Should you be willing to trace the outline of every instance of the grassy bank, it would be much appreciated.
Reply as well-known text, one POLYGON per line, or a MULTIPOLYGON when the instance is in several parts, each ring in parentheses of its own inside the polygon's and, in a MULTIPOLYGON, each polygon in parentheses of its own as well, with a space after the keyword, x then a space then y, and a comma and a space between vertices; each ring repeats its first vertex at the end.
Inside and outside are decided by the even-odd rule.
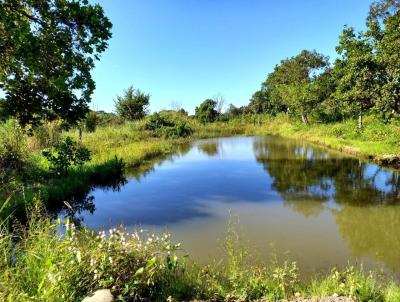
POLYGON ((229 226, 223 246, 226 252, 227 262, 218 261, 206 266, 201 266, 194 263, 184 253, 180 245, 172 243, 168 234, 151 234, 139 230, 129 233, 122 229, 113 229, 96 233, 83 229, 78 229, 69 221, 53 223, 42 215, 42 210, 31 209, 30 218, 26 227, 17 227, 14 232, 10 233, 3 229, 0 236, 0 300, 5 301, 81 301, 88 293, 101 288, 109 288, 118 301, 182 301, 192 299, 200 299, 216 301, 248 301, 262 299, 273 301, 291 298, 295 296, 310 297, 319 297, 335 295, 351 297, 356 301, 378 301, 397 302, 400 298, 400 288, 397 284, 372 273, 350 267, 343 271, 333 269, 328 275, 316 277, 311 280, 301 281, 296 263, 285 260, 256 265, 243 247, 233 225, 229 226), (66 232, 60 233, 59 228, 65 228, 66 232))

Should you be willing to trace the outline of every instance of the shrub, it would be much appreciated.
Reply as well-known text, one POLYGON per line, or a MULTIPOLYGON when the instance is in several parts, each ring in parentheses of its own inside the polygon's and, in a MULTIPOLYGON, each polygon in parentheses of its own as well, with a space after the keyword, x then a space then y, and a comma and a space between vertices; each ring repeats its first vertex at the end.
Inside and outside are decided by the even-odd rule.
POLYGON ((75 141, 71 137, 67 137, 62 141, 61 141, 54 146, 51 150, 44 150, 43 154, 48 161, 49 161, 51 166, 50 169, 56 173, 56 175, 66 175, 69 167, 74 165, 77 166, 82 166, 85 162, 90 160, 91 155, 89 150, 75 141))
POLYGON ((197 107, 195 109, 195 116, 200 122, 205 123, 213 122, 217 119, 218 115, 219 115, 217 109, 216 111, 217 102, 211 99, 208 99, 203 102, 197 107))
POLYGON ((192 134, 193 132, 192 128, 184 121, 164 115, 157 113, 153 113, 155 114, 151 115, 145 124, 144 128, 150 131, 151 135, 157 137, 164 137, 173 138, 186 137, 192 134))
POLYGON ((62 121, 57 120, 55 121, 47 122, 40 125, 33 129, 33 136, 32 140, 34 149, 39 149, 50 148, 60 141, 62 133, 63 128, 62 121))
POLYGON ((23 130, 16 120, 9 120, 4 123, 0 125, 0 168, 3 172, 7 170, 12 169, 18 170, 22 169, 27 159, 28 155, 27 150, 26 137, 23 130))
POLYGON ((93 111, 91 111, 86 115, 85 124, 85 128, 87 132, 95 132, 97 125, 99 121, 99 119, 97 113, 93 111))
POLYGON ((150 98, 150 95, 144 93, 137 89, 134 89, 133 86, 129 86, 124 92, 122 96, 117 96, 115 103, 116 112, 117 112, 119 116, 127 120, 133 120, 142 119, 146 114, 148 110, 150 98))

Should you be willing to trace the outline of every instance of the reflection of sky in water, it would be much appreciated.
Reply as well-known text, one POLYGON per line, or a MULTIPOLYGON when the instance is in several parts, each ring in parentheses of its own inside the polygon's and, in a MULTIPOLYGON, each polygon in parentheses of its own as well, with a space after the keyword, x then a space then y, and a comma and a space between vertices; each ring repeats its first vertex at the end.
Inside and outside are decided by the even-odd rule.
POLYGON ((270 243, 275 243, 278 252, 288 251, 308 269, 323 269, 338 264, 346 265, 349 259, 364 261, 371 266, 383 263, 392 269, 400 262, 400 241, 398 237, 400 226, 400 211, 398 190, 400 183, 397 173, 384 168, 301 142, 272 137, 260 138, 241 137, 203 140, 195 143, 191 148, 155 166, 153 170, 138 178, 128 177, 128 182, 118 191, 95 189, 90 194, 94 196, 95 213, 81 212, 84 222, 90 228, 106 227, 122 223, 129 227, 140 225, 149 229, 161 230, 167 227, 178 241, 182 241, 190 253, 199 258, 217 254, 216 243, 225 234, 227 214, 230 210, 239 217, 247 239, 254 243, 263 251, 268 249, 270 243), (377 207, 377 202, 387 203, 394 206, 377 207))
POLYGON ((85 223, 90 226, 106 225, 110 223, 123 223, 129 226, 137 224, 164 225, 182 220, 211 215, 207 210, 207 201, 216 199, 229 203, 247 199, 260 202, 279 199, 279 195, 275 192, 264 189, 271 186, 272 180, 255 161, 234 161, 230 159, 220 160, 216 159, 191 161, 183 158, 177 158, 174 163, 167 162, 138 182, 132 178, 123 188, 120 192, 113 192, 96 190, 92 193, 95 197, 96 207, 95 214, 85 217, 85 223), (234 164, 235 169, 231 169, 234 164))

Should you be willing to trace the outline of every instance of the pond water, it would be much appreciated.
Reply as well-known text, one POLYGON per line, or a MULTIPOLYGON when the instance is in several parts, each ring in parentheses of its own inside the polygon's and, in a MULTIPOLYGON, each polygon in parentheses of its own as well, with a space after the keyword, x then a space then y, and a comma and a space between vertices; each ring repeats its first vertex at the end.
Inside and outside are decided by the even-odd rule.
POLYGON ((362 264, 367 268, 380 269, 399 275, 400 269, 400 177, 398 172, 302 142, 278 137, 263 137, 240 137, 203 140, 187 146, 169 158, 151 164, 143 171, 132 171, 121 184, 106 188, 94 188, 81 203, 76 215, 81 222, 91 228, 105 228, 122 223, 129 228, 137 227, 158 232, 167 230, 172 233, 174 242, 182 242, 185 249, 195 260, 204 261, 221 257, 223 252, 221 247, 227 228, 228 216, 238 217, 240 222, 238 228, 244 242, 259 260, 268 260, 272 252, 280 255, 287 253, 289 258, 298 261, 300 268, 305 272, 325 271, 335 265, 345 266, 348 262, 362 264))

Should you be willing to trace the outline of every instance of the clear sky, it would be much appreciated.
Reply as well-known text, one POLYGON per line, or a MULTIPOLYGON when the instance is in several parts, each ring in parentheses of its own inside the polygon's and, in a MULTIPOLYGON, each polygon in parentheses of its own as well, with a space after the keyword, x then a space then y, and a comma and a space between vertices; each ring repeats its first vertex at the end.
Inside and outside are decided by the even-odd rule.
POLYGON ((314 49, 334 58, 338 37, 345 23, 362 31, 371 0, 288 0, 284 1, 262 0, 98 0, 113 24, 113 37, 109 43, 109 48, 102 56, 93 73, 97 87, 93 97, 92 108, 96 110, 114 111, 113 99, 131 84, 143 91, 151 94, 151 110, 170 109, 172 101, 180 104, 187 110, 193 114, 195 106, 205 99, 221 93, 228 102, 238 106, 247 104, 253 92, 257 90, 266 76, 281 59, 295 55, 303 49, 314 49))

